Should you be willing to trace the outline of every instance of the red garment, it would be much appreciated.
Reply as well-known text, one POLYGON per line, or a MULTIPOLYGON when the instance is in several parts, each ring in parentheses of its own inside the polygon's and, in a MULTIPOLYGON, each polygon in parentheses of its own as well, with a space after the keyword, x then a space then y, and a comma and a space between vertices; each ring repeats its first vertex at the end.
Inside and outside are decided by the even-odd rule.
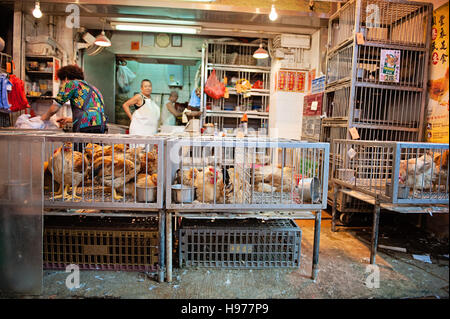
POLYGON ((18 111, 23 110, 27 108, 31 108, 26 98, 24 86, 24 82, 20 79, 18 78, 14 75, 9 75, 9 79, 12 85, 12 91, 8 91, 8 99, 10 106, 11 104, 10 110, 13 111, 18 111))

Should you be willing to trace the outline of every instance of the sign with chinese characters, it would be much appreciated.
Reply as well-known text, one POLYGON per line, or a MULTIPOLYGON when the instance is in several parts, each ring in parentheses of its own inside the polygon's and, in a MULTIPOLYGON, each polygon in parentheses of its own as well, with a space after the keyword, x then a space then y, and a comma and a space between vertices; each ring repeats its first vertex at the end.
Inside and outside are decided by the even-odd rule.
POLYGON ((428 85, 428 103, 427 112, 426 141, 436 143, 449 143, 449 50, 448 46, 449 42, 449 2, 434 11, 432 25, 429 80, 428 85))
POLYGON ((380 82, 394 82, 399 83, 400 67, 400 50, 387 50, 381 49, 380 66, 380 74, 379 78, 380 82))
POLYGON ((301 93, 305 92, 306 82, 306 72, 298 71, 292 71, 280 70, 276 75, 276 91, 295 92, 301 93))

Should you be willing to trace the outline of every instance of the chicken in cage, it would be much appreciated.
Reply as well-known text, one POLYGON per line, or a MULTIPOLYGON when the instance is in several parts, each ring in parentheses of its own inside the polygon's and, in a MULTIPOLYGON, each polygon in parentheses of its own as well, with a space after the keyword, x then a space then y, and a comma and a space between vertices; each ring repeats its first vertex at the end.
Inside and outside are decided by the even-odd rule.
MULTIPOLYGON (((116 201, 154 202, 156 198, 155 194, 158 183, 158 149, 157 145, 146 147, 138 146, 134 144, 120 143, 107 144, 103 143, 78 143, 81 147, 79 152, 74 150, 74 142, 63 142, 63 145, 58 147, 44 164, 44 191, 50 201, 62 200, 103 202, 116 201), (71 187, 72 195, 67 194, 71 187), (145 149, 151 149, 147 153, 145 149), (58 192, 54 191, 58 186, 58 192)), ((47 148, 55 149, 58 143, 48 143, 47 148)))

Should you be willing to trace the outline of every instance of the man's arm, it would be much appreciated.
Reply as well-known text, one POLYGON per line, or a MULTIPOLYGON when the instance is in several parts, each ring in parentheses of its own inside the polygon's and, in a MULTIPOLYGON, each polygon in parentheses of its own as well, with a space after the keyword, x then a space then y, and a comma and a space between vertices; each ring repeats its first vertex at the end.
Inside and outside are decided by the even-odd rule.
POLYGON ((125 102, 122 106, 125 112, 131 121, 132 117, 132 115, 130 110, 130 106, 138 104, 140 101, 142 105, 142 98, 139 94, 136 95, 125 102))
POLYGON ((170 113, 171 113, 176 117, 178 117, 182 115, 182 112, 178 112, 175 107, 173 103, 169 102, 166 105, 166 106, 170 113))

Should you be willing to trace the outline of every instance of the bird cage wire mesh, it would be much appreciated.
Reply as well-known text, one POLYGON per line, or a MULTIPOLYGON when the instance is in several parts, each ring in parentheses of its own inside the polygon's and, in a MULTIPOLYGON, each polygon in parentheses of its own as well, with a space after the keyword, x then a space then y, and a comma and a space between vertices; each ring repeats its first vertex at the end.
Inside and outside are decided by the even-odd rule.
POLYGON ((45 137, 44 188, 44 203, 45 207, 79 208, 128 209, 157 210, 162 208, 164 166, 163 161, 163 139, 152 137, 144 137, 116 134, 112 135, 80 134, 66 134, 49 135, 45 137))
POLYGON ((444 204, 449 202, 449 187, 448 166, 449 144, 429 143, 385 142, 364 141, 334 140, 334 146, 335 152, 332 167, 332 178, 334 182, 346 187, 357 190, 391 203, 400 204, 444 204))
POLYGON ((167 142, 166 208, 170 210, 255 210, 295 210, 322 209, 326 207, 326 191, 328 186, 329 144, 262 138, 250 138, 239 140, 223 138, 216 139, 203 137, 196 139, 172 139, 167 142))
POLYGON ((430 22, 433 4, 399 0, 354 0, 348 2, 336 13, 329 18, 329 49, 333 50, 353 39, 355 32, 361 32, 366 41, 375 43, 391 45, 401 45, 419 48, 425 48, 427 43, 427 26, 430 22))
POLYGON ((301 258, 301 230, 291 219, 271 219, 266 221, 257 219, 235 220, 217 220, 213 222, 206 220, 183 219, 179 232, 179 257, 180 267, 199 267, 260 269, 267 268, 299 268, 301 258))

